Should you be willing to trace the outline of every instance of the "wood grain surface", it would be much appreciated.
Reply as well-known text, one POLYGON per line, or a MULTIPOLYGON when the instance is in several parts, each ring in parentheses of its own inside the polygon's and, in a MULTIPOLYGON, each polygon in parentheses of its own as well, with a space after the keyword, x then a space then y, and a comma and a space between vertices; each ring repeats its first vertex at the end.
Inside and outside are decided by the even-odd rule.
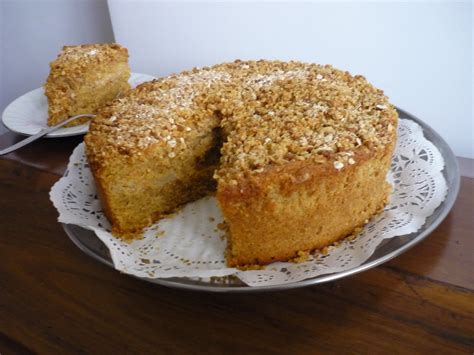
MULTIPOLYGON (((46 354, 83 353, 111 354, 132 353, 188 354, 267 353, 296 354, 331 353, 382 353, 386 354, 429 353, 445 354, 456 353, 473 354, 474 347, 474 179, 463 178, 460 195, 453 210, 435 232, 417 246, 390 262, 369 271, 335 282, 282 292, 251 294, 214 294, 176 290, 144 282, 122 274, 89 258, 73 245, 57 222, 57 213, 49 200, 48 192, 63 170, 68 156, 81 138, 44 140, 12 155, 0 159, 0 353, 42 353, 46 354)), ((1 136, 0 143, 6 145, 5 140, 1 136)))

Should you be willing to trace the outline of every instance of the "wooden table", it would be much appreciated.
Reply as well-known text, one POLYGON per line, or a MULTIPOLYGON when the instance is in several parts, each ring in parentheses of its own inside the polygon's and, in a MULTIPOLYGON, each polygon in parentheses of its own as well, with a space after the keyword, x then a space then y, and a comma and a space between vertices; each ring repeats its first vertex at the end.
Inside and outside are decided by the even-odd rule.
MULTIPOLYGON (((86 256, 71 243, 56 220, 57 214, 48 197, 49 190, 64 170, 69 155, 83 137, 58 139, 45 139, 0 159, 0 193, 2 205, 0 218, 0 353, 151 353, 321 353, 474 353, 474 178, 462 178, 461 192, 453 210, 435 232, 424 241, 403 255, 375 269, 335 282, 282 292, 250 294, 216 294, 180 291, 140 281, 111 269, 86 256)), ((0 148, 20 139, 12 133, 4 133, 0 138, 0 148)))

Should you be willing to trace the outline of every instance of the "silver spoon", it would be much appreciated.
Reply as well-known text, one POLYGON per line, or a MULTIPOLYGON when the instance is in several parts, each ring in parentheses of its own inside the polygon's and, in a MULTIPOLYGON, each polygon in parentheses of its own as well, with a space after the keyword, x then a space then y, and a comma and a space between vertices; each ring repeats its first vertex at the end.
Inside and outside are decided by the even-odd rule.
POLYGON ((42 130, 35 134, 0 151, 0 156, 7 154, 16 150, 40 138, 49 133, 53 132, 58 129, 80 117, 94 117, 94 114, 81 114, 69 118, 55 125, 42 130))

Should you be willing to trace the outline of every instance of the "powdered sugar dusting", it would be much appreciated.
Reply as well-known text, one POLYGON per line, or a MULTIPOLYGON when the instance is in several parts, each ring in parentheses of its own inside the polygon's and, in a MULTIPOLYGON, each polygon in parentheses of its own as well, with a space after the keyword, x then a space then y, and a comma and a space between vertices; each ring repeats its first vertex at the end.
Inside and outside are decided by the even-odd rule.
MULTIPOLYGON (((134 99, 122 98, 115 104, 113 116, 105 117, 106 126, 112 143, 131 150, 136 146, 140 149, 146 149, 149 145, 159 142, 165 142, 171 150, 186 146, 184 136, 193 130, 189 125, 188 118, 193 115, 194 100, 197 96, 217 83, 229 81, 231 77, 228 72, 203 69, 180 75, 172 75, 149 84, 150 90, 144 90, 134 99)), ((168 154, 168 158, 174 158, 176 154, 168 154)))
POLYGON ((308 77, 308 71, 304 69, 298 69, 292 70, 287 71, 279 70, 263 75, 264 74, 259 74, 251 76, 246 80, 245 84, 253 88, 258 89, 262 87, 266 87, 271 85, 278 81, 286 80, 291 79, 302 79, 308 77))

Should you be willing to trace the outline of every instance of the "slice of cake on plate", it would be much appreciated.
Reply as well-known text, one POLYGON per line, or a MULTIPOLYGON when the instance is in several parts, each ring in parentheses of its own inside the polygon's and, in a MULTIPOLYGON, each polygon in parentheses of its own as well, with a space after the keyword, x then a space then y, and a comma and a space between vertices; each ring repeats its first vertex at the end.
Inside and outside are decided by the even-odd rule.
MULTIPOLYGON (((64 46, 57 59, 50 63, 50 73, 44 86, 46 96, 48 100, 48 125, 52 126, 59 123, 72 116, 89 113, 94 114, 98 109, 111 100, 130 89, 128 82, 130 71, 128 63, 128 53, 127 49, 117 44, 87 44, 89 45, 64 46)), ((84 117, 71 122, 68 126, 77 125, 85 122, 89 119, 84 117)))

